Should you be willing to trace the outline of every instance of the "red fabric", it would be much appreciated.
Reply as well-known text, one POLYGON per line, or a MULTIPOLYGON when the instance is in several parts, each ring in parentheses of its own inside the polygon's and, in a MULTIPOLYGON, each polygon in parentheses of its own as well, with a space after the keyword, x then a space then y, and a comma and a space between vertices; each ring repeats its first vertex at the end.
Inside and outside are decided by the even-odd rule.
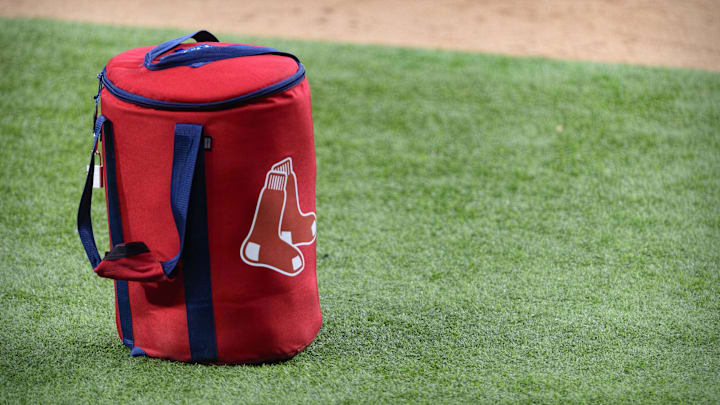
POLYGON ((190 352, 188 336, 187 316, 185 306, 183 275, 180 267, 176 277, 158 282, 128 282, 133 331, 134 344, 144 350, 148 356, 166 358, 181 361, 190 361, 190 352))
POLYGON ((165 277, 162 267, 160 263, 152 252, 147 252, 135 256, 122 258, 115 260, 103 260, 94 270, 99 276, 118 280, 145 281, 158 281, 165 277))
MULTIPOLYGON (((211 284, 219 363, 252 363, 281 360, 293 356, 312 342, 322 323, 315 271, 316 262, 313 224, 315 220, 315 159, 309 85, 304 81, 289 90, 233 109, 209 112, 185 112, 154 110, 122 102, 103 89, 102 112, 114 125, 117 181, 124 238, 128 241, 143 241, 159 261, 168 260, 178 251, 179 242, 169 201, 174 127, 176 123, 191 123, 204 125, 204 135, 212 137, 212 150, 204 152, 205 162, 211 284), (285 178, 285 207, 271 223, 280 224, 279 232, 291 232, 288 247, 301 253, 304 265, 291 276, 242 261, 241 246, 250 233, 260 194, 270 170, 285 178), (292 171, 277 165, 288 158, 292 159, 292 171)), ((158 72, 157 81, 148 82, 128 76, 128 89, 144 95, 159 94, 174 101, 216 101, 211 98, 262 86, 266 77, 272 83, 296 72, 295 62, 288 58, 259 56, 243 58, 242 74, 223 72, 237 68, 234 63, 214 62, 199 68, 179 67, 158 72), (202 80, 190 76, 206 68, 217 69, 220 76, 204 76, 202 80), (240 82, 227 89, 227 77, 240 82)), ((129 290, 134 342, 150 356, 189 361, 190 356, 181 261, 176 278, 150 282, 129 281, 129 290)), ((145 54, 147 48, 115 59, 108 67, 111 80, 120 78, 111 67, 145 54)))

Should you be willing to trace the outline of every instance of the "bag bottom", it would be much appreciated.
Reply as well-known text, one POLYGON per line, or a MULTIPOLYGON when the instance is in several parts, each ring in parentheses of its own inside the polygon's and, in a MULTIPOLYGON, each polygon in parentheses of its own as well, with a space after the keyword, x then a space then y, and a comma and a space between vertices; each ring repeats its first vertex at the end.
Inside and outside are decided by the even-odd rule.
POLYGON ((182 363, 192 364, 215 365, 251 365, 272 364, 281 363, 290 360, 310 346, 314 342, 322 327, 322 322, 313 334, 312 338, 306 343, 287 353, 255 359, 250 359, 244 360, 240 359, 236 360, 220 360, 205 362, 199 362, 188 360, 184 360, 170 357, 149 355, 141 348, 136 346, 131 349, 130 355, 133 357, 145 357, 154 358, 182 363))

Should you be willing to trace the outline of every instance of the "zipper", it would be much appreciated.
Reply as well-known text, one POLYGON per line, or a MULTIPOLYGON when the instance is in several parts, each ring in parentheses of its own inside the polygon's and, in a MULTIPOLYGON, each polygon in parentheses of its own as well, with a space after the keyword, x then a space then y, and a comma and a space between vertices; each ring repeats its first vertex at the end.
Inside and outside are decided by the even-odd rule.
POLYGON ((93 123, 93 127, 95 127, 95 124, 97 120, 99 106, 100 98, 101 91, 103 86, 101 78, 102 73, 97 75, 98 81, 98 89, 96 95, 92 98, 94 98, 94 110, 93 123))
POLYGON ((257 99, 283 92, 299 84, 305 78, 305 67, 298 61, 298 70, 291 76, 264 88, 229 99, 205 103, 194 103, 172 102, 154 99, 134 94, 120 88, 111 82, 107 77, 105 68, 98 76, 99 82, 98 93, 96 97, 96 106, 99 99, 100 92, 103 86, 114 96, 123 101, 140 106, 164 110, 189 111, 209 111, 227 109, 235 107, 239 105, 246 104, 257 99))

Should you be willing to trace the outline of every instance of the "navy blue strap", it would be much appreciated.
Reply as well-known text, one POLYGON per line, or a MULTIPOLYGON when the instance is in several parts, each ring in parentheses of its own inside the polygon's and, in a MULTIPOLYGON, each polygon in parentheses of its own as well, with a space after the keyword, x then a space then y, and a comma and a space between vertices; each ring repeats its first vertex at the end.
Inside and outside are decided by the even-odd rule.
MULTIPOLYGON (((179 251, 173 258, 161 263, 163 270, 170 277, 181 255, 184 242, 191 187, 202 135, 202 126, 195 124, 175 124, 174 146, 170 201, 180 243, 179 251)), ((103 126, 111 123, 101 114, 97 120, 94 131, 94 138, 91 153, 90 165, 78 211, 77 227, 80 238, 89 260, 94 269, 102 262, 95 243, 91 217, 92 187, 94 171, 94 159, 99 137, 103 126)))
POLYGON ((208 220, 205 177, 204 152, 198 154, 190 199, 190 207, 188 211, 186 234, 182 259, 182 267, 187 318, 188 337, 192 362, 208 362, 217 360, 217 345, 214 310, 212 293, 210 249, 208 235, 208 220))
POLYGON ((175 124, 173 163, 171 185, 171 206, 180 242, 179 250, 175 257, 161 264, 166 275, 171 275, 182 253, 184 243, 191 188, 201 141, 203 126, 195 124, 175 124))
MULTIPOLYGON (((125 242, 123 232, 117 183, 114 134, 113 123, 102 115, 102 122, 95 127, 95 132, 102 137, 103 147, 103 159, 105 167, 105 183, 107 198, 108 220, 110 239, 113 248, 125 242)), ((121 337, 124 345, 132 349, 134 348, 134 334, 132 324, 132 313, 130 305, 130 292, 129 282, 124 280, 115 280, 115 288, 118 318, 120 322, 121 337)))
POLYGON ((152 63, 155 59, 164 53, 176 47, 189 38, 196 38, 198 33, 206 33, 210 35, 207 31, 200 31, 194 34, 190 34, 164 43, 148 52, 145 56, 144 64, 147 69, 152 70, 160 70, 178 66, 190 66, 197 67, 210 62, 220 60, 232 58, 267 54, 271 54, 290 57, 299 63, 298 58, 291 54, 283 52, 273 48, 249 46, 250 45, 240 45, 218 46, 206 44, 200 45, 190 48, 178 50, 161 58, 156 62, 152 63))
POLYGON ((82 243, 88 258, 93 268, 97 267, 101 260, 95 243, 91 218, 91 210, 94 170, 95 156, 101 131, 107 120, 105 116, 100 115, 95 122, 93 137, 93 144, 91 150, 91 157, 87 176, 78 210, 77 222, 78 232, 82 243))

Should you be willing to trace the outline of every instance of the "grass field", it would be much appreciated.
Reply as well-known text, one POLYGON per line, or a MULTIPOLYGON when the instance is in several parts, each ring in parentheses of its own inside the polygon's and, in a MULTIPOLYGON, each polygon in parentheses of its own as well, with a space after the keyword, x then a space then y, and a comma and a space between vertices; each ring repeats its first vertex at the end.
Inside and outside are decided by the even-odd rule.
MULTIPOLYGON (((33 403, 228 402, 252 403, 399 402, 719 402, 720 393, 720 73, 567 62, 436 51, 220 36, 225 40, 258 42, 293 52, 304 61, 312 88, 318 160, 317 209, 319 218, 318 275, 325 323, 316 341, 304 352, 284 364, 256 366, 206 366, 130 357, 115 333, 111 282, 93 275, 75 231, 75 217, 89 152, 95 76, 111 56, 131 47, 154 44, 185 33, 178 31, 92 26, 34 20, 0 20, 0 323, 0 401, 33 403)), ((94 215, 106 246, 102 204, 96 204, 94 215)))

